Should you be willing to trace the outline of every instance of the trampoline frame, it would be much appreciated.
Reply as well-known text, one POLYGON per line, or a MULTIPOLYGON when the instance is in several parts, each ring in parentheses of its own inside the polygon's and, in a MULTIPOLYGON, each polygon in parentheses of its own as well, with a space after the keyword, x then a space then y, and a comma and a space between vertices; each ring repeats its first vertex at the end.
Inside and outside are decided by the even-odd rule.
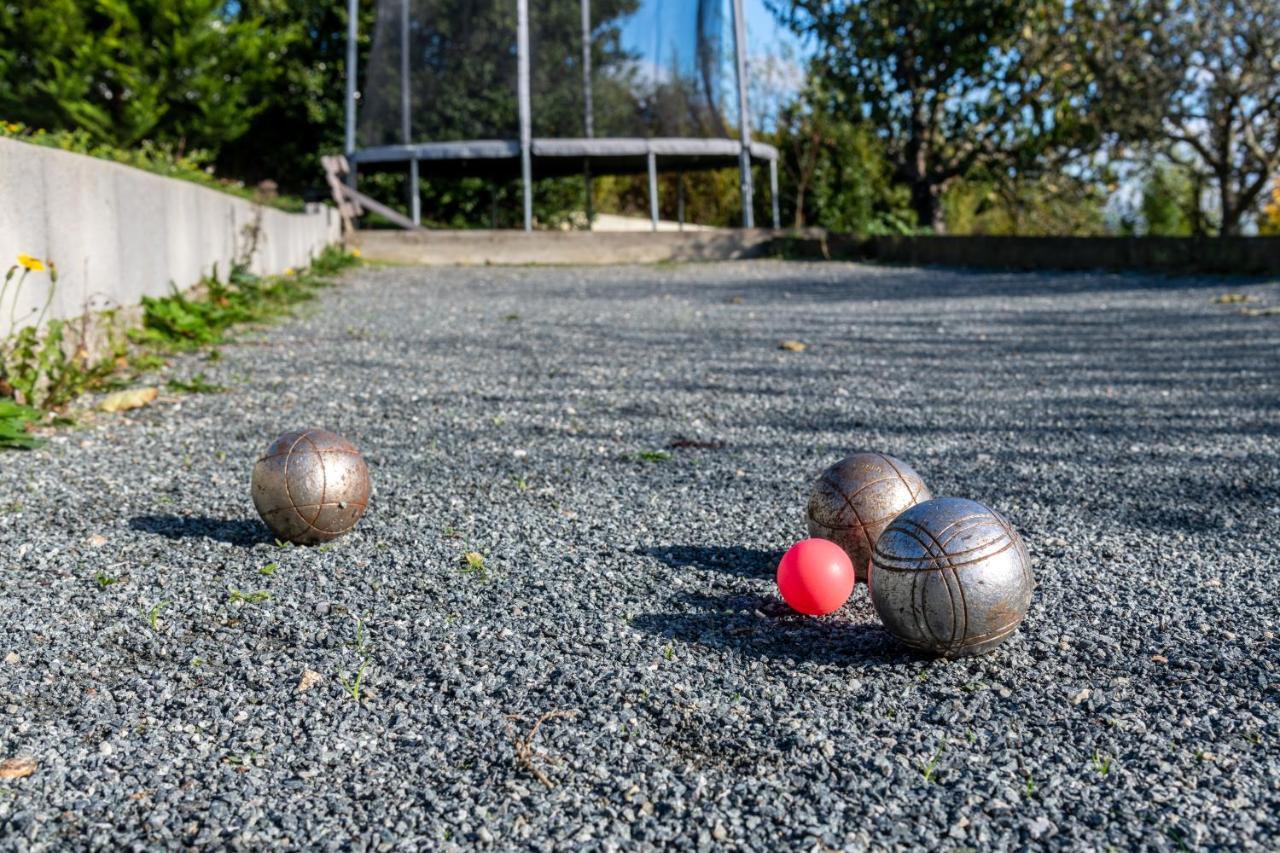
POLYGON ((358 0, 348 0, 345 125, 345 148, 351 171, 348 179, 354 190, 359 164, 408 163, 410 218, 415 225, 421 224, 420 176, 427 175, 456 175, 460 172, 507 177, 519 175, 522 185, 524 231, 531 231, 534 166, 545 176, 583 173, 587 188, 587 218, 591 222, 591 175, 648 173, 651 229, 658 230, 658 159, 677 171, 678 221, 684 225, 683 171, 739 166, 743 228, 754 228, 752 163, 768 164, 773 227, 779 228, 777 148, 751 139, 746 78, 746 32, 742 0, 732 0, 736 84, 740 118, 738 139, 665 137, 651 138, 595 138, 590 58, 591 46, 590 0, 581 0, 585 138, 533 138, 530 89, 528 0, 517 0, 517 95, 520 139, 412 142, 409 78, 409 0, 401 0, 401 116, 403 144, 360 148, 356 145, 358 0))

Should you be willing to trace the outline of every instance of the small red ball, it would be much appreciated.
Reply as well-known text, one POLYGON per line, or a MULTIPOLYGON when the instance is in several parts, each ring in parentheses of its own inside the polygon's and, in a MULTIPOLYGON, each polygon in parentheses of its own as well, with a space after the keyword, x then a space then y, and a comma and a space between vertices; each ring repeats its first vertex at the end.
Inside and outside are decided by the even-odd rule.
POLYGON ((813 538, 800 541, 790 548, 779 563, 776 576, 779 589, 784 600, 796 611, 809 615, 825 615, 838 609, 849 599, 855 584, 855 573, 851 560, 841 547, 826 539, 813 538))

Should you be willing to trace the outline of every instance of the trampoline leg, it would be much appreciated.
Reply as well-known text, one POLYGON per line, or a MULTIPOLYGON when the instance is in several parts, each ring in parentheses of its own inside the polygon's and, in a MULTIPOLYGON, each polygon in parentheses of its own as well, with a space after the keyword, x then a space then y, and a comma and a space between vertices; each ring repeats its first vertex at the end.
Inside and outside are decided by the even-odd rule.
POLYGON ((656 162, 656 156, 651 150, 647 156, 648 164, 649 192, 651 221, 651 227, 654 232, 658 231, 659 215, 658 191, 656 162))
POLYGON ((591 169, 589 160, 584 160, 585 209, 586 223, 586 228, 588 231, 593 230, 592 225, 594 217, 593 200, 593 186, 591 169))
POLYGON ((419 172, 419 168, 417 159, 411 159, 409 173, 409 199, 411 218, 415 225, 421 225, 421 206, 419 172))
POLYGON ((678 230, 683 232, 685 219, 685 191, 683 171, 682 170, 677 173, 677 210, 678 230))
POLYGON ((773 228, 776 230, 780 228, 780 206, 778 194, 778 169, 776 160, 769 160, 770 180, 770 195, 772 211, 772 216, 773 228))
POLYGON ((528 0, 517 0, 517 34, 518 70, 517 87, 522 167, 524 228, 526 232, 532 231, 533 217, 532 207, 531 120, 530 71, 529 62, 529 15, 528 0))

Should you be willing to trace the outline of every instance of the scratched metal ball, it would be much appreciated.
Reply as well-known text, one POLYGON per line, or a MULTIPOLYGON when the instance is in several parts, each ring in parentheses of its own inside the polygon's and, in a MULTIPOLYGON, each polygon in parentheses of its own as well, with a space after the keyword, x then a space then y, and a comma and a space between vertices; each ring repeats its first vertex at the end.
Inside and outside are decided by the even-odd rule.
POLYGON ((884 626, 904 643, 920 651, 948 657, 975 655, 992 650, 1015 631, 1028 609, 1034 584, 1029 555, 1020 536, 1002 515, 975 501, 950 497, 927 500, 903 512, 890 523, 876 542, 869 585, 872 601, 884 626))
POLYGON ((285 433, 275 440, 255 465, 252 474, 252 497, 259 515, 278 539, 298 544, 316 544, 334 539, 352 528, 364 512, 369 499, 371 486, 366 463, 357 448, 343 437, 323 430, 309 429, 285 433))
POLYGON ((893 518, 906 509, 933 496, 920 476, 906 463, 882 453, 860 452, 846 457, 824 471, 814 485, 807 509, 809 537, 828 539, 841 546, 852 560, 858 580, 866 581, 876 539, 893 518))

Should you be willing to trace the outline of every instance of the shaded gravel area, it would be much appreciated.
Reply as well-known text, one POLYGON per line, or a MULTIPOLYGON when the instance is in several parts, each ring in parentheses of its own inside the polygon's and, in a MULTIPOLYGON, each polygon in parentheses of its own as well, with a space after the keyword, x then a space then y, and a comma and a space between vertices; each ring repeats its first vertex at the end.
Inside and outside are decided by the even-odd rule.
POLYGON ((215 364, 184 356, 171 372, 230 386, 228 394, 184 395, 59 434, 41 451, 0 455, 0 757, 30 755, 39 765, 30 777, 0 781, 0 847, 608 848, 1131 848, 1272 847, 1280 830, 1280 609, 1280 317, 1247 317, 1212 297, 1235 290, 1280 303, 1278 284, 1116 275, 1024 275, 764 262, 618 269, 362 269, 278 328, 246 332, 215 364), (909 461, 938 494, 968 496, 1003 510, 1027 538, 1039 584, 1022 631, 987 657, 942 663, 907 654, 878 627, 864 586, 831 618, 797 618, 777 601, 771 574, 781 551, 801 536, 809 484, 818 471, 852 449, 878 449, 909 461), (353 534, 323 548, 278 548, 255 517, 247 487, 253 460, 278 433, 307 425, 340 431, 365 449, 375 486, 369 512, 353 534))

